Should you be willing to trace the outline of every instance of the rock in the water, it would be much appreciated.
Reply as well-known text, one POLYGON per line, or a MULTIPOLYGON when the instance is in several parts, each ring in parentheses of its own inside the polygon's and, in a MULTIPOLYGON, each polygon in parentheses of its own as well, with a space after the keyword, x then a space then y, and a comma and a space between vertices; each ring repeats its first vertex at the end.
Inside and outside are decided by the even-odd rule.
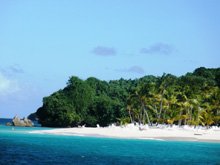
POLYGON ((11 122, 7 122, 6 125, 7 126, 12 126, 12 123, 11 122))
POLYGON ((15 126, 30 127, 34 126, 33 122, 30 120, 26 118, 21 119, 17 116, 15 116, 12 121, 13 125, 15 126))

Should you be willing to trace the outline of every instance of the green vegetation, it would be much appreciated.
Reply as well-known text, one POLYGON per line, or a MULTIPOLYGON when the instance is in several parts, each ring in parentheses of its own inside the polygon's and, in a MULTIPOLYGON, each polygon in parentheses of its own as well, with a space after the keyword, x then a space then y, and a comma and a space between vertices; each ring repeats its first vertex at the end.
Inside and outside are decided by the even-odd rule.
POLYGON ((57 91, 50 96, 43 99, 43 106, 38 109, 36 114, 42 126, 57 127, 65 127, 82 125, 91 126, 95 126, 98 124, 101 126, 106 126, 112 123, 125 124, 130 122, 134 122, 151 125, 153 123, 165 124, 192 125, 196 126, 199 125, 207 126, 220 124, 220 68, 214 69, 209 69, 202 67, 197 69, 192 73, 187 73, 186 75, 179 77, 169 74, 164 74, 160 77, 150 76, 146 76, 139 79, 131 80, 127 80, 121 79, 107 82, 91 77, 84 81, 76 77, 71 77, 67 83, 67 86, 62 90, 57 91))

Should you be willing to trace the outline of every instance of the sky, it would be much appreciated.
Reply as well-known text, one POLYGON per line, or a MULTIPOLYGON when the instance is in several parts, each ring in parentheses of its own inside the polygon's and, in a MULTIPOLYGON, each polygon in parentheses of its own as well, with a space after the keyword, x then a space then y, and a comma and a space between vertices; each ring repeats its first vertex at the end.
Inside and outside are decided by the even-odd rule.
POLYGON ((149 75, 161 76, 164 73, 170 73, 178 76, 183 75, 194 70, 198 67, 216 68, 220 66, 220 0, 137 0, 62 0, 9 0, 11 1, 0 0, 0 118, 11 118, 17 115, 21 117, 26 116, 35 111, 42 105, 42 99, 56 91, 65 87, 66 83, 70 76, 77 76, 82 79, 93 77, 106 81, 123 78, 126 79, 133 79, 149 75))

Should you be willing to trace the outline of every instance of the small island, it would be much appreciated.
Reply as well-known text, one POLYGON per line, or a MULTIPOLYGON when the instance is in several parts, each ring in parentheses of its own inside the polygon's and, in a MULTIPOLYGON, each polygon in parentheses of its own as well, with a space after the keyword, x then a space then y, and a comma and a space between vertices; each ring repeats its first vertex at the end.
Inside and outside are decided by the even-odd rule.
POLYGON ((77 77, 70 77, 65 88, 56 92, 50 96, 43 98, 43 106, 39 108, 35 114, 42 126, 59 128, 72 127, 77 127, 70 129, 62 129, 50 131, 47 133, 73 134, 94 135, 114 137, 149 138, 175 138, 204 139, 220 140, 219 130, 220 120, 220 68, 212 69, 202 67, 197 69, 192 73, 187 73, 186 75, 178 77, 170 74, 164 74, 160 77, 151 75, 143 77, 139 79, 131 80, 120 79, 120 80, 103 81, 92 77, 86 80, 82 80, 77 77), (215 130, 215 136, 206 136, 208 130, 215 130), (179 130, 174 133, 166 130, 174 130, 174 128, 179 130), (100 133, 99 127, 112 128, 106 130, 102 128, 100 133), (142 133, 138 136, 142 130, 148 130, 147 133, 142 133), (114 129, 116 125, 123 129, 114 129), (131 128, 140 132, 132 132, 131 128))

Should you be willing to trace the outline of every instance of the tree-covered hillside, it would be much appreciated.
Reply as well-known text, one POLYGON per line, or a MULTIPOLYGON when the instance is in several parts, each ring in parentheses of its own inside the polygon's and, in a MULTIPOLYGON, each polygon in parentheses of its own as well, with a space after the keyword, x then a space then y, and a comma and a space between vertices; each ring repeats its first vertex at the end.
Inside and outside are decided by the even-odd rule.
POLYGON ((192 73, 187 73, 186 75, 179 77, 169 74, 164 74, 160 77, 151 76, 146 76, 139 79, 129 80, 121 79, 107 82, 91 77, 86 80, 82 80, 77 77, 70 77, 65 88, 54 93, 50 96, 43 98, 43 105, 37 110, 36 114, 42 126, 57 127, 65 127, 82 125, 91 126, 95 126, 98 124, 101 126, 106 126, 112 123, 124 124, 129 122, 146 123, 150 125, 153 123, 170 124, 176 124, 181 125, 185 124, 192 125, 203 125, 207 126, 220 124, 220 68, 214 69, 209 69, 202 67, 197 69, 192 73))

